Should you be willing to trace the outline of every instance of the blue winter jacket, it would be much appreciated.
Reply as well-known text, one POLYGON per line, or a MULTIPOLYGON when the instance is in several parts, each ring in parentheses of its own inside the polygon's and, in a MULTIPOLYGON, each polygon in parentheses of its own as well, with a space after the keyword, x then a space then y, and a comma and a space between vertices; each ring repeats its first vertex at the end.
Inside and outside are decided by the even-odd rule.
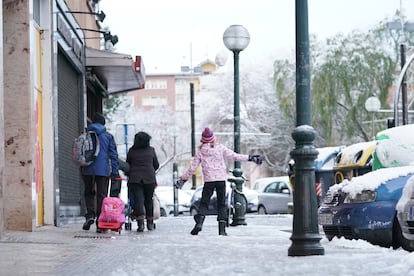
POLYGON ((88 166, 82 167, 82 175, 91 175, 104 176, 108 177, 112 174, 118 175, 119 166, 118 161, 118 155, 117 151, 116 144, 112 135, 106 131, 106 127, 99 123, 94 123, 89 125, 87 129, 96 132, 98 136, 100 144, 100 150, 98 156, 92 164, 88 166))

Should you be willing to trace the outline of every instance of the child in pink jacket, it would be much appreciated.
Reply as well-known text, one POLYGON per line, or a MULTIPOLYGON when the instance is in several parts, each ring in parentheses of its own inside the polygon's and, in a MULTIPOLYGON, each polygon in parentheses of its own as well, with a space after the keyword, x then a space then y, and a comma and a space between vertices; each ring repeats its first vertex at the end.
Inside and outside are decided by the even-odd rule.
POLYGON ((225 231, 225 224, 227 216, 225 201, 227 170, 225 160, 228 159, 235 161, 252 161, 259 165, 262 163, 262 159, 260 155, 245 155, 236 153, 223 145, 216 142, 215 135, 209 128, 205 128, 201 137, 201 144, 196 152, 193 160, 190 166, 184 174, 179 179, 175 184, 177 188, 181 189, 184 184, 195 171, 200 164, 201 166, 204 180, 204 184, 200 206, 199 213, 194 216, 196 224, 190 233, 193 235, 197 235, 201 230, 212 194, 216 189, 217 199, 217 205, 218 212, 217 219, 219 223, 219 235, 227 235, 225 231))

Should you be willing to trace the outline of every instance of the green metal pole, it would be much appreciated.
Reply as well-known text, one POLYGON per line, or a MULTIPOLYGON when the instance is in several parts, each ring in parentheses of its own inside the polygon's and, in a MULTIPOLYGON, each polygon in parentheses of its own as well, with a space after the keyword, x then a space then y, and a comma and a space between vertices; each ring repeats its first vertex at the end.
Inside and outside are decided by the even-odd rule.
POLYGON ((291 155, 295 162, 295 169, 293 201, 294 208, 293 219, 293 228, 291 238, 292 243, 288 250, 288 256, 324 255, 324 250, 320 243, 321 238, 317 220, 317 200, 315 186, 315 174, 314 161, 319 153, 313 144, 316 134, 315 130, 311 126, 310 74, 309 55, 308 9, 307 0, 296 0, 296 104, 296 117, 297 115, 296 127, 292 133, 292 136, 296 143, 295 148, 291 151, 291 155))
MULTIPOLYGON (((195 111, 194 104, 195 106, 194 95, 194 83, 190 83, 190 93, 191 121, 191 153, 193 158, 195 154, 195 147, 196 149, 195 140, 195 111)), ((192 176, 192 189, 195 190, 197 186, 196 181, 197 181, 197 177, 194 173, 192 176)))
MULTIPOLYGON (((236 153, 240 153, 240 106, 239 83, 239 51, 233 51, 234 57, 234 150, 236 153)), ((234 191, 234 207, 233 220, 230 226, 247 225, 245 218, 245 213, 246 207, 241 195, 234 191)), ((243 184, 244 181, 242 177, 241 163, 239 161, 235 161, 234 164, 233 177, 234 175, 236 187, 238 191, 242 192, 243 184)))
MULTIPOLYGON (((402 104, 402 124, 404 125, 408 124, 408 119, 407 92, 407 78, 406 73, 404 73, 401 86, 402 104)), ((400 65, 401 63, 401 69, 403 68, 406 62, 406 49, 404 44, 400 44, 400 52, 401 60, 400 65)))

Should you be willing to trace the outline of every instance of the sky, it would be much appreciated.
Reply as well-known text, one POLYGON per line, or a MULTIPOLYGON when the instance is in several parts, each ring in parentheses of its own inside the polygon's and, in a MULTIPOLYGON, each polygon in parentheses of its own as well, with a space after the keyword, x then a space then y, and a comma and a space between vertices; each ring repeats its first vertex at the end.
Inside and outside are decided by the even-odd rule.
MULTIPOLYGON (((126 0, 119 1, 109 0, 101 0, 99 5, 101 10, 105 12, 106 16, 102 27, 108 27, 112 35, 118 35, 119 41, 115 46, 115 51, 133 56, 142 55, 146 72, 178 72, 181 65, 194 67, 208 58, 214 61, 218 53, 229 56, 230 52, 225 47, 222 40, 223 32, 231 25, 238 24, 244 26, 250 33, 250 43, 240 56, 241 61, 264 60, 279 58, 294 57, 295 39, 295 0, 261 0, 256 3, 251 1, 229 0, 212 0, 208 1, 192 0, 154 0, 148 1, 126 0)), ((387 18, 391 18, 400 7, 409 21, 414 21, 414 0, 308 0, 309 33, 317 35, 319 39, 324 39, 340 33, 347 34, 356 29, 365 30, 377 25, 381 21, 387 18)))

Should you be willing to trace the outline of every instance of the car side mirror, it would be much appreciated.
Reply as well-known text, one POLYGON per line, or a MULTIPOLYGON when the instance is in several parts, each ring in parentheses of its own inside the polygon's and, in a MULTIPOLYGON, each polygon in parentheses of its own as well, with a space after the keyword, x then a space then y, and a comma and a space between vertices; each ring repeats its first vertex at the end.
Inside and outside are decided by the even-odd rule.
POLYGON ((288 188, 283 188, 282 191, 283 194, 290 194, 290 192, 288 188))

